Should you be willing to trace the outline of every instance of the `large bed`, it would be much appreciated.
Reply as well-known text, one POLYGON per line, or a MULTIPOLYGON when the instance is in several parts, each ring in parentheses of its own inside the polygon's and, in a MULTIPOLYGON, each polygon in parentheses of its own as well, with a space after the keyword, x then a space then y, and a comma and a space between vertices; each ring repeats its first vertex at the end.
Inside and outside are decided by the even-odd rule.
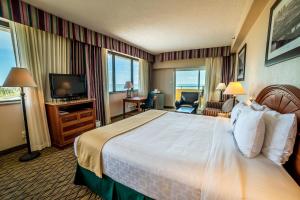
MULTIPOLYGON (((300 190, 295 180, 299 182, 299 135, 296 141, 294 153, 285 167, 277 165, 262 155, 251 159, 243 157, 236 146, 232 133, 232 128, 229 119, 225 118, 214 117, 167 112, 161 116, 150 121, 138 127, 110 139, 103 147, 101 155, 103 172, 103 178, 98 177, 92 172, 79 165, 78 164, 74 183, 87 186, 105 199, 229 199, 300 199, 300 190)), ((299 126, 300 119, 300 90, 291 86, 276 85, 265 88, 257 97, 257 102, 282 113, 296 113, 299 126)), ((77 138, 74 144, 75 152, 77 156, 77 138)))

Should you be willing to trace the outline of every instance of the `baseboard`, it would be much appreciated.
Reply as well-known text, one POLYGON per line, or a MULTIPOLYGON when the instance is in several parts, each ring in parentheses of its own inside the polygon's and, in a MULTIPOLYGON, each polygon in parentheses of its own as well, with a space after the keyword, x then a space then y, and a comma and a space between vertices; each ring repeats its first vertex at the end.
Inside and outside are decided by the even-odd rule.
POLYGON ((164 108, 170 108, 171 109, 176 107, 173 106, 164 106, 164 108))
MULTIPOLYGON (((129 114, 139 111, 136 109, 135 109, 133 110, 132 110, 128 112, 124 113, 126 114, 124 115, 129 114)), ((123 114, 118 114, 120 115, 112 116, 111 119, 113 119, 123 116, 123 114)))
POLYGON ((27 144, 21 144, 23 145, 19 145, 5 150, 0 151, 0 156, 6 155, 13 152, 26 148, 27 144))

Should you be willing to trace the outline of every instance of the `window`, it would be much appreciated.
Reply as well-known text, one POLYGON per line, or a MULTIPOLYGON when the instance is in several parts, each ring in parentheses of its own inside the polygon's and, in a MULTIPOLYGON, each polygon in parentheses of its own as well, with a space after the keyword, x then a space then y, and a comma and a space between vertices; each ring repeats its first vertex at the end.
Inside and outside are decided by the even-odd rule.
POLYGON ((176 100, 180 100, 181 96, 181 92, 199 92, 203 94, 205 83, 205 70, 194 69, 190 69, 188 70, 176 70, 176 100))
MULTIPOLYGON (((16 66, 16 62, 15 58, 13 45, 10 31, 8 23, 7 23, 0 21, 0 86, 2 86, 9 72, 12 67, 16 66)), ((6 101, 19 100, 19 88, 10 88, 0 87, 0 102, 6 101)))
POLYGON ((116 53, 110 52, 109 52, 107 57, 108 61, 107 60, 108 66, 109 92, 119 92, 126 91, 126 89, 124 89, 125 82, 130 81, 133 83, 133 86, 135 90, 139 89, 139 64, 138 60, 133 58, 121 55, 116 53))

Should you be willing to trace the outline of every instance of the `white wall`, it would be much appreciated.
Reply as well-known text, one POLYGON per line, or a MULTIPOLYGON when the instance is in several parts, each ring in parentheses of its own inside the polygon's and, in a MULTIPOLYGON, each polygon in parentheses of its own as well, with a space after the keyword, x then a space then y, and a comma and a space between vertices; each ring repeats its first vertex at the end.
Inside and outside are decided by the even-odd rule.
POLYGON ((25 143, 25 141, 22 137, 22 132, 24 129, 23 117, 21 105, 20 103, 15 103, 17 104, 0 104, 0 151, 8 149, 25 143))
POLYGON ((242 44, 239 46, 239 51, 246 42, 247 44, 247 51, 246 64, 245 79, 242 83, 247 91, 247 95, 243 97, 238 97, 243 100, 247 100, 249 97, 256 97, 259 92, 265 87, 272 84, 290 84, 295 86, 300 87, 300 57, 289 60, 269 67, 265 67, 265 55, 267 39, 268 24, 269 20, 270 9, 273 4, 276 0, 271 0, 266 7, 250 30, 242 44))

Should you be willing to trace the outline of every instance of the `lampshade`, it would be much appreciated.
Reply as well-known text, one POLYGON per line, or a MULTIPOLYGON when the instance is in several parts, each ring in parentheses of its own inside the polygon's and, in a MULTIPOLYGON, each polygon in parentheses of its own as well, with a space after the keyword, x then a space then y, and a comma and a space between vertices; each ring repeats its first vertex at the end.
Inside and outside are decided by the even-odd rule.
POLYGON ((3 85, 3 87, 37 87, 37 86, 30 73, 26 68, 22 68, 12 67, 3 85))
POLYGON ((226 87, 225 83, 219 83, 216 88, 216 90, 221 90, 222 91, 226 89, 226 87))
POLYGON ((225 90, 223 94, 232 95, 240 95, 245 94, 245 91, 243 87, 240 83, 241 82, 230 82, 226 89, 225 90))
POLYGON ((124 89, 129 89, 133 88, 133 83, 132 85, 131 81, 127 81, 124 86, 124 89))

